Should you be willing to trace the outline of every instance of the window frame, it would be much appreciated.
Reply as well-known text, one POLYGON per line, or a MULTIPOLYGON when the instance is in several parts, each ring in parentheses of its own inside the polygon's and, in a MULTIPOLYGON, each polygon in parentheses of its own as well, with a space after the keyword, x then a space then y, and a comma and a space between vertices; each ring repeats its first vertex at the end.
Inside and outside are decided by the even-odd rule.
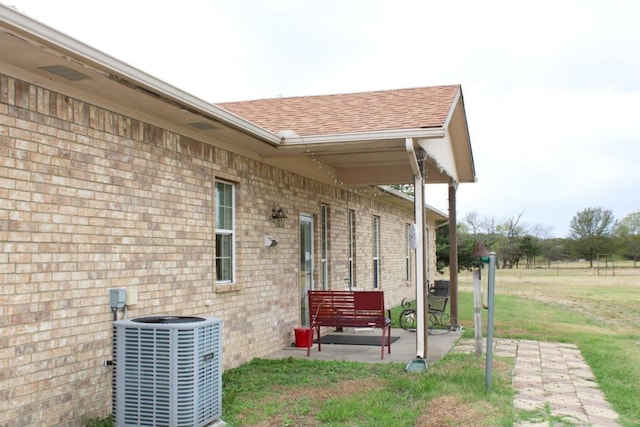
POLYGON ((215 211, 214 215, 215 227, 214 251, 215 267, 215 285, 230 285, 235 283, 236 279, 236 235, 235 231, 236 219, 236 184, 222 179, 216 179, 214 187, 215 195, 215 211), (231 213, 230 217, 231 223, 231 228, 220 228, 218 223, 220 204, 220 199, 218 189, 219 185, 229 186, 231 193, 231 206, 224 206, 231 208, 231 213), (229 261, 230 265, 228 265, 229 277, 219 278, 220 273, 219 264, 223 259, 218 252, 219 244, 219 237, 229 236, 230 240, 230 248, 229 261))
POLYGON ((328 204, 321 204, 320 211, 321 216, 320 221, 321 243, 320 263, 321 275, 321 286, 323 290, 328 290, 329 286, 329 215, 330 213, 328 204))
POLYGON ((347 228, 348 226, 348 271, 349 277, 347 278, 349 290, 357 287, 356 278, 356 214, 355 210, 348 209, 347 228))
POLYGON ((409 283, 413 281, 413 273, 412 256, 411 258, 412 252, 410 235, 413 224, 406 224, 406 231, 405 235, 406 239, 405 265, 406 269, 406 278, 405 280, 409 283))
POLYGON ((380 226, 381 220, 379 216, 374 215, 372 222, 372 243, 373 279, 373 289, 379 289, 381 280, 380 249, 380 226))

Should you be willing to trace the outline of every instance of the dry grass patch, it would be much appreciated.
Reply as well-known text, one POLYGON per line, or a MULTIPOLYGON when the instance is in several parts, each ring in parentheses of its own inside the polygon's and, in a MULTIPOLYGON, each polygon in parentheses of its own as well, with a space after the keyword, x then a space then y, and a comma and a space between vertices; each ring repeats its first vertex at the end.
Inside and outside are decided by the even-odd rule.
POLYGON ((507 390, 511 390, 513 363, 513 359, 509 358, 496 357, 493 361, 492 370, 492 382, 493 386, 489 392, 485 392, 485 377, 486 359, 473 357, 468 354, 461 358, 456 355, 437 365, 437 373, 438 381, 442 391, 440 395, 435 395, 420 404, 420 413, 416 420, 415 426, 424 427, 465 426, 490 426, 503 425, 505 417, 512 409, 512 397, 507 390))
POLYGON ((275 392, 283 393, 274 398, 282 402, 293 401, 304 398, 313 400, 318 402, 322 402, 330 398, 336 398, 347 397, 364 390, 371 391, 381 390, 384 386, 383 380, 373 377, 357 379, 341 381, 333 384, 320 387, 311 387, 307 386, 303 387, 281 388, 275 392))
POLYGON ((499 410, 487 402, 483 401, 468 402, 456 395, 448 395, 435 398, 429 401, 419 417, 416 421, 415 427, 422 427, 481 426, 490 425, 485 422, 488 415, 499 416, 499 410))

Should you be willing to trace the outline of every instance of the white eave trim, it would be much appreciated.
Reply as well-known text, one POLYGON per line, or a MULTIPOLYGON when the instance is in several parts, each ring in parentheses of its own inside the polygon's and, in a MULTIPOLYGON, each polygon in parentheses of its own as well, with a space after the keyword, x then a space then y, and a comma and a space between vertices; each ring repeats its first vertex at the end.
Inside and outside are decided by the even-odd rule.
POLYGON ((321 143, 339 143, 350 142, 371 141, 400 139, 404 141, 407 138, 419 138, 423 139, 444 138, 447 132, 441 128, 435 128, 423 129, 418 129, 391 130, 383 131, 333 134, 327 135, 313 135, 301 137, 290 130, 284 130, 279 132, 281 140, 284 146, 291 145, 321 143))
POLYGON ((115 74, 124 80, 134 83, 185 106, 199 111, 203 114, 211 117, 214 121, 218 121, 245 132, 275 146, 280 145, 281 138, 277 135, 201 99, 187 93, 142 71, 93 48, 81 42, 12 9, 0 4, 0 22, 26 35, 31 36, 72 54, 104 70, 101 71, 115 74))
MULTIPOLYGON (((415 198, 409 195, 397 190, 391 186, 387 185, 381 185, 377 187, 382 191, 411 203, 414 203, 415 198)), ((442 217, 442 220, 447 220, 449 216, 445 212, 427 203, 423 204, 427 210, 433 213, 442 217)))
POLYGON ((451 120, 456 109, 461 96, 461 88, 459 87, 457 92, 452 102, 446 118, 444 127, 446 130, 449 126, 451 120))

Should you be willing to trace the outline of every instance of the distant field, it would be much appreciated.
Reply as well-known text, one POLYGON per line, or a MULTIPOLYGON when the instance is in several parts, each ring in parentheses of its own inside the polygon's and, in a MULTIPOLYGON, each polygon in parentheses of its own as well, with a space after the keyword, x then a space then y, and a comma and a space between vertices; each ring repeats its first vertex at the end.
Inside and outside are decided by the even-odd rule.
POLYGON ((640 262, 635 262, 627 260, 623 261, 600 258, 600 260, 594 260, 592 269, 589 262, 584 260, 567 262, 535 262, 532 268, 504 269, 500 269, 501 273, 523 276, 548 275, 567 276, 582 276, 633 275, 640 276, 640 262))
MULTIPOLYGON (((495 321, 494 328, 496 337, 533 339, 542 341, 569 342, 577 344, 594 373, 602 390, 621 417, 622 425, 636 425, 640 417, 640 354, 640 269, 626 268, 609 269, 609 275, 595 269, 580 268, 497 270, 496 275, 495 321)), ((472 275, 466 272, 459 275, 459 317, 468 338, 473 336, 472 275)), ((485 267, 482 279, 483 288, 486 289, 487 278, 485 267)), ((482 318, 486 323, 486 310, 482 318)))
MULTIPOLYGON (((546 303, 552 303, 563 306, 568 310, 585 314, 604 325, 620 328, 630 328, 640 334, 640 268, 617 269, 614 277, 612 269, 606 276, 602 270, 598 276, 595 268, 574 268, 557 270, 541 269, 519 269, 515 270, 505 269, 498 269, 496 273, 496 293, 501 294, 518 296, 546 303)), ((472 273, 464 272, 459 275, 459 290, 473 292, 472 273)), ((486 288, 486 268, 483 275, 483 284, 486 288)))

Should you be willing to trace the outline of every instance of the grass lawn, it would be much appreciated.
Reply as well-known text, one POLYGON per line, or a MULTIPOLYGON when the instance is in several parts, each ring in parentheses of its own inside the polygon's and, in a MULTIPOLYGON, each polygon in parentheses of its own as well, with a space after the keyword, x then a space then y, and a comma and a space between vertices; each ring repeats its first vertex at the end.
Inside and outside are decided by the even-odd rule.
POLYGON ((513 394, 510 383, 511 363, 502 361, 496 363, 493 391, 488 395, 484 394, 484 367, 482 360, 466 355, 453 355, 421 374, 404 373, 404 364, 370 364, 354 362, 332 362, 290 358, 279 361, 257 359, 236 369, 224 372, 223 419, 232 426, 314 426, 318 425, 339 426, 441 426, 444 419, 455 420, 451 425, 467 426, 474 425, 480 420, 487 426, 511 426, 514 416, 512 406, 513 394))
MULTIPOLYGON (((422 373, 405 373, 403 364, 371 364, 352 362, 332 362, 303 359, 268 360, 258 359, 223 373, 223 419, 231 426, 425 426, 512 426, 516 421, 545 419, 553 423, 548 414, 517 411, 513 408, 513 391, 511 383, 512 359, 495 357, 491 393, 485 393, 484 360, 469 354, 449 354, 422 373)), ((595 375, 601 389, 620 416, 619 422, 624 426, 640 426, 640 307, 640 270, 634 274, 597 276, 595 270, 576 269, 569 272, 548 270, 497 270, 496 282, 495 337, 531 339, 543 341, 576 343, 595 375)), ((460 275, 459 304, 459 319, 465 330, 465 337, 473 338, 473 319, 471 274, 460 275)))
MULTIPOLYGON (((496 306, 495 333, 497 337, 576 343, 594 373, 601 389, 620 416, 620 424, 627 426, 640 426, 640 330, 640 275, 597 276, 593 270, 574 270, 571 276, 563 275, 559 277, 552 271, 498 271, 496 279, 496 306)), ((472 288, 470 275, 466 274, 461 277, 460 308, 461 323, 467 327, 467 337, 473 337, 473 321, 469 311, 464 308, 472 304, 472 288)))
MULTIPOLYGON (((351 362, 330 362, 290 359, 282 361, 257 360, 224 373, 223 417, 231 426, 315 426, 511 426, 517 420, 538 420, 546 415, 514 410, 510 375, 513 360, 494 357, 494 380, 491 393, 484 394, 484 362, 471 355, 452 354, 429 366, 427 373, 404 373, 404 364, 367 364, 351 362)), ((640 417, 640 276, 595 276, 591 270, 578 270, 559 276, 553 271, 519 271, 499 270, 496 279, 495 337, 576 343, 592 369, 607 399, 619 414, 622 426, 637 426, 640 417)), ((472 286, 470 273, 460 276, 459 315, 466 337, 473 338, 472 286)))

